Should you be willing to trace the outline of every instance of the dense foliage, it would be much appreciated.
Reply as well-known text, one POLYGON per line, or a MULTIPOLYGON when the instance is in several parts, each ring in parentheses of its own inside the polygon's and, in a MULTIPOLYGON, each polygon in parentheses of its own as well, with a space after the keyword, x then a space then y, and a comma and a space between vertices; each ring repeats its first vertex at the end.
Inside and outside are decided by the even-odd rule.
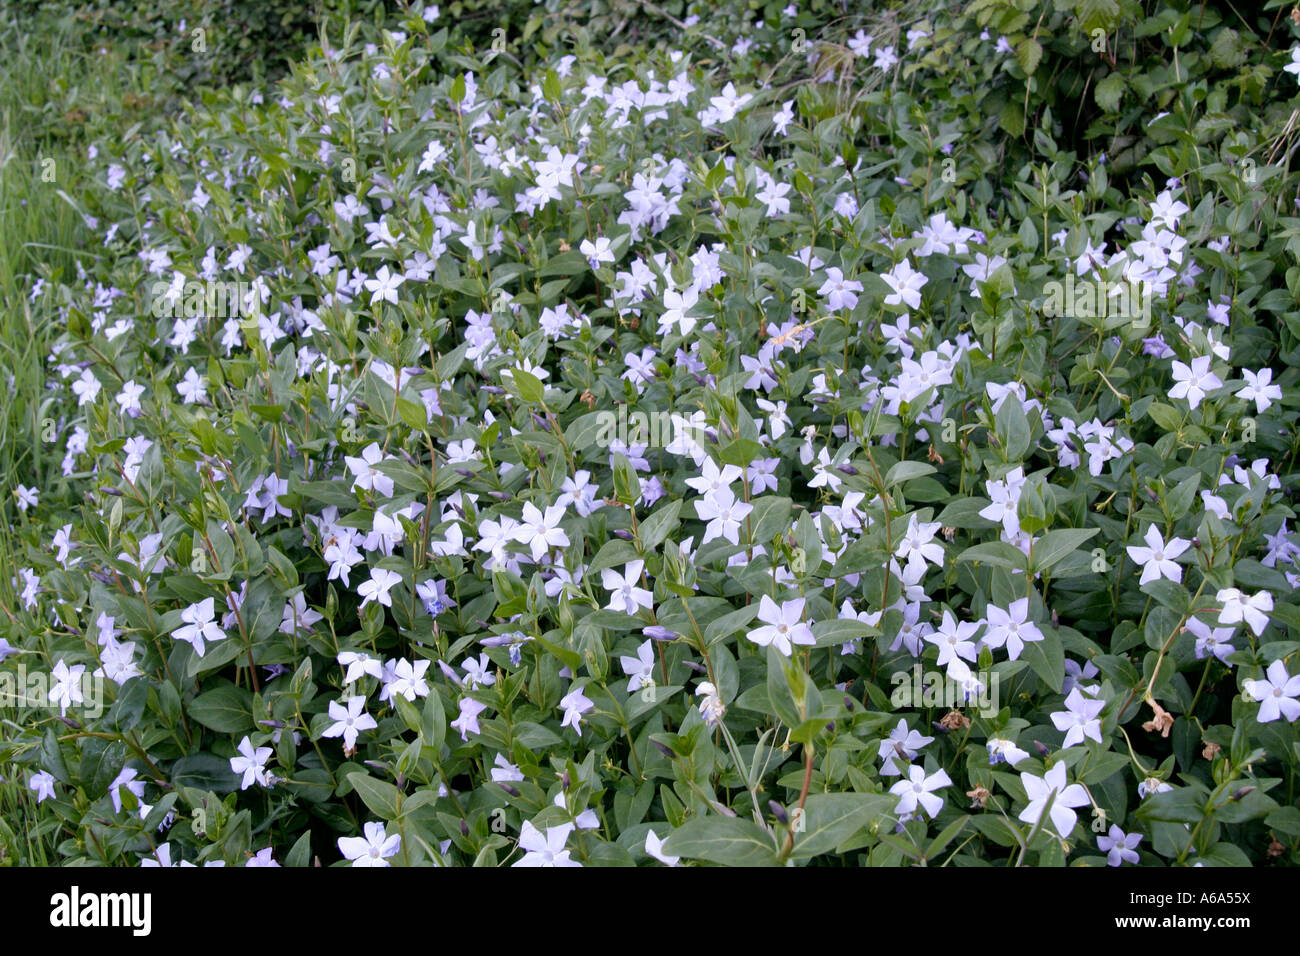
POLYGON ((0 762, 39 806, 37 834, 63 863, 717 864, 1242 865, 1295 861, 1300 850, 1300 652, 1293 518, 1300 237, 1294 151, 1300 28, 1278 7, 1258 23, 1203 5, 1145 13, 1135 2, 979 0, 845 16, 828 5, 657 5, 621 45, 548 2, 494 47, 430 6, 330 33, 277 83, 209 91, 159 128, 96 138, 84 156, 94 183, 69 199, 98 239, 74 267, 34 269, 23 296, 61 318, 32 432, 45 464, 13 488, 19 546, 0 647, 0 676, 34 687, 7 720, 0 762))

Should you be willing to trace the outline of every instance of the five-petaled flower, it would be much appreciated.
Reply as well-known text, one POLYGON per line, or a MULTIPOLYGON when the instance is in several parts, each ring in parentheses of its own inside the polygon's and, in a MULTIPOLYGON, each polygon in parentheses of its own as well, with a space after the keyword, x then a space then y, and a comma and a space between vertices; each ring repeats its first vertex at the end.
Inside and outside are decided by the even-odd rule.
POLYGON ((387 835, 383 823, 373 821, 365 823, 363 829, 364 837, 338 837, 338 846, 344 858, 351 861, 353 867, 387 867, 391 865, 386 861, 400 852, 401 842, 400 834, 387 835))
POLYGON ((1295 722, 1300 716, 1300 689, 1300 674, 1289 676, 1282 659, 1272 661, 1266 672, 1266 679, 1249 680, 1243 681, 1243 687, 1250 697, 1261 704, 1257 720, 1261 723, 1272 722, 1283 716, 1288 722, 1295 722))
POLYGON ((805 598, 799 598, 778 604, 765 594, 761 598, 757 617, 764 625, 749 632, 747 636, 750 641, 761 646, 775 646, 782 655, 787 657, 791 655, 793 645, 810 646, 815 644, 815 638, 808 624, 802 621, 805 605, 805 598))
POLYGON ((565 847, 569 834, 574 830, 574 824, 567 823, 547 828, 544 834, 529 821, 524 821, 520 831, 519 847, 526 852, 521 859, 516 861, 512 866, 537 867, 579 867, 581 862, 571 859, 570 852, 565 847))
POLYGON ((1126 550, 1134 562, 1143 566, 1139 584, 1144 585, 1164 577, 1176 583, 1180 583, 1182 578, 1182 568, 1174 561, 1190 547, 1190 542, 1174 536, 1166 543, 1156 525, 1150 524, 1144 536, 1146 547, 1129 545, 1126 550))
POLYGON ((365 696, 357 695, 342 701, 331 701, 328 710, 329 717, 334 723, 322 732, 322 736, 331 738, 342 736, 344 741, 345 755, 354 752, 358 735, 362 730, 374 729, 378 726, 374 718, 365 712, 365 696))
POLYGON ((242 775, 241 790, 248 788, 255 782, 264 787, 271 787, 275 780, 266 770, 265 763, 274 753, 272 747, 261 747, 254 749, 250 737, 245 735, 238 748, 239 756, 229 759, 231 770, 237 775, 242 775))
POLYGON ((213 598, 209 597, 190 606, 181 612, 181 616, 184 626, 172 631, 171 635, 174 639, 189 643, 199 658, 204 657, 205 641, 214 642, 224 639, 227 635, 214 621, 215 607, 213 598))
POLYGON ((951 785, 952 781, 943 769, 938 769, 935 773, 927 775, 923 767, 913 764, 908 769, 908 779, 897 781, 889 791, 900 798, 894 812, 900 816, 900 820, 905 816, 909 818, 916 812, 918 805, 933 819, 943 807, 943 798, 936 795, 933 791, 951 785))
POLYGON ((1118 867, 1124 862, 1133 863, 1138 863, 1140 858, 1136 850, 1137 845, 1143 838, 1142 834, 1132 833, 1127 834, 1117 825, 1112 824, 1107 835, 1099 835, 1097 839, 1098 849, 1107 854, 1107 862, 1109 866, 1118 867))
POLYGON ((1050 821, 1060 838, 1068 838, 1078 818, 1073 809, 1090 803, 1086 790, 1079 784, 1066 784, 1066 765, 1062 762, 1056 762, 1042 777, 1023 771, 1020 775, 1029 802, 1018 818, 1022 823, 1039 824, 1049 800, 1051 798, 1050 821))

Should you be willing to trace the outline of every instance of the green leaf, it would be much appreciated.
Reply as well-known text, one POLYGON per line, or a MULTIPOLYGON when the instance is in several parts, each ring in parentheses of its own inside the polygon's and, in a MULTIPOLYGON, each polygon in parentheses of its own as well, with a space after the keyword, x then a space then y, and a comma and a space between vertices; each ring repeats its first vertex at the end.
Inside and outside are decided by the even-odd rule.
POLYGON ((752 603, 735 611, 724 614, 712 621, 706 626, 703 633, 705 645, 709 646, 733 636, 744 630, 757 614, 759 605, 752 603))
POLYGON ((731 464, 745 469, 756 459, 765 455, 765 448, 757 442, 742 438, 737 438, 721 449, 718 453, 719 460, 726 464, 731 464))
POLYGON ((951 501, 935 519, 944 527, 951 527, 965 529, 989 529, 998 527, 998 523, 982 517, 978 513, 992 504, 988 498, 968 497, 951 501))
POLYGON ((772 837, 751 820, 719 816, 691 819, 673 831, 664 842, 663 852, 667 855, 703 860, 723 865, 741 867, 770 866, 779 865, 772 837))
POLYGON ((848 618, 835 618, 817 622, 812 625, 817 647, 838 646, 856 638, 880 635, 880 629, 859 620, 848 618))
POLYGON ((855 833, 875 820, 885 820, 898 801, 891 795, 859 793, 831 793, 810 795, 805 802, 801 832, 796 832, 791 859, 809 859, 818 855, 831 852, 855 833))
POLYGON ((311 830, 305 830, 284 858, 284 867, 299 868, 311 866, 311 830))
POLYGON ((1192 787, 1184 787, 1150 795, 1144 800, 1136 811, 1137 818, 1146 821, 1158 821, 1184 823, 1198 823, 1205 814, 1205 796, 1192 787))
POLYGON ((425 744, 436 750, 440 749, 445 739, 447 724, 445 712, 440 694, 436 692, 432 692, 426 697, 422 716, 421 735, 425 744))
POLYGON ((171 770, 173 786, 177 788, 186 787, 218 793, 230 793, 239 787, 240 779, 231 769, 229 759, 224 759, 210 753, 203 752, 183 757, 173 764, 171 770))
POLYGON ((1147 414, 1159 427, 1168 432, 1178 432, 1182 427, 1184 420, 1184 415, 1171 406, 1160 402, 1154 402, 1147 408, 1147 414))
POLYGON ((247 732, 253 728, 251 693, 227 681, 225 683, 201 694, 192 701, 188 710, 190 718, 208 728, 223 733, 237 734, 247 732))
POLYGON ((1030 446, 1031 440, 1029 424, 1024 411, 1019 402, 1010 397, 1002 403, 995 417, 995 430, 1007 462, 1020 461, 1030 446))
POLYGON ((362 771, 355 771, 346 775, 348 781, 371 811, 385 820, 395 820, 398 815, 399 790, 391 784, 377 779, 362 771))
POLYGON ((1027 37, 1016 46, 1015 52, 1018 63, 1026 75, 1032 75, 1036 70, 1043 56, 1043 50, 1041 45, 1031 37, 1027 37))
POLYGON ((971 820, 971 815, 965 813, 946 827, 930 844, 925 851, 924 856, 926 860, 934 860, 961 832, 971 820))
POLYGON ((1010 135, 1016 137, 1023 135, 1025 128, 1025 116, 1023 108, 1020 103, 1013 99, 1005 102, 999 114, 998 120, 1001 128, 1010 135))
POLYGON ((682 499, 674 499, 646 518, 640 525, 638 530, 641 543, 646 552, 652 551, 672 533, 678 525, 682 503, 682 499))
POLYGON ((591 446, 595 443, 603 428, 608 427, 608 423, 612 417, 612 413, 605 411, 596 411, 582 415, 571 423, 565 431, 565 439, 571 450, 576 454, 591 446))
POLYGON ((1054 694, 1063 687, 1065 678, 1064 651, 1061 639, 1054 629, 1048 628, 1043 630, 1044 640, 1025 643, 1022 655, 1034 671, 1054 694))
POLYGON ((924 462, 904 460, 897 463, 889 469, 885 477, 885 484, 889 487, 904 483, 913 479, 923 477, 938 472, 934 466, 924 462))
POLYGON ((510 377, 523 400, 533 404, 541 404, 544 398, 545 390, 541 380, 531 373, 518 369, 511 369, 510 377))
POLYGON ((120 731, 129 731, 141 721, 148 698, 149 686, 148 680, 142 676, 128 680, 119 690, 117 698, 109 712, 108 719, 111 725, 120 731))
POLYGON ((787 661, 775 647, 769 645, 767 649, 767 688, 770 702, 774 713, 787 727, 792 729, 800 725, 803 721, 797 706, 797 697, 787 678, 787 661))
POLYGON ((1035 572, 1045 571, 1097 534, 1100 529, 1064 529, 1048 532, 1032 545, 1029 561, 1031 569, 1035 572))
POLYGON ((957 556, 957 561, 970 561, 1010 569, 1025 570, 1027 558, 1018 548, 1005 542, 995 541, 973 546, 966 549, 957 556))
POLYGON ((1118 111, 1126 86, 1124 76, 1119 71, 1109 73, 1094 89, 1094 96, 1098 106, 1106 113, 1114 113, 1118 111))

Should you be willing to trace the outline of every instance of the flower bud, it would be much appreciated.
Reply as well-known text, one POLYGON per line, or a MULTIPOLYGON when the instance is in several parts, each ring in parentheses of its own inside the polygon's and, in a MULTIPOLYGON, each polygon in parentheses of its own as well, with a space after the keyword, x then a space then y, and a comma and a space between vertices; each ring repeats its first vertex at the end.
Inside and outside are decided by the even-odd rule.
POLYGON ((774 800, 769 800, 769 807, 777 821, 783 825, 788 824, 788 816, 784 808, 774 800))

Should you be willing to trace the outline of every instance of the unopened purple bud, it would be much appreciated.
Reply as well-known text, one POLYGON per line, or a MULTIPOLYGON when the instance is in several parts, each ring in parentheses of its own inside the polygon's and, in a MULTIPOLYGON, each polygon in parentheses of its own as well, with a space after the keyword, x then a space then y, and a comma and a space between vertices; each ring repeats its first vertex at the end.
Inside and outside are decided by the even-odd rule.
POLYGON ((460 830, 463 837, 468 837, 470 832, 467 822, 464 818, 461 818, 459 822, 460 830))
POLYGON ((693 671, 700 674, 707 673, 707 669, 702 665, 693 661, 683 661, 684 664, 693 671))
POLYGON ((504 782, 499 782, 498 784, 501 788, 504 791, 511 796, 518 797, 520 793, 518 789, 504 782))
POLYGON ((652 742, 657 749, 667 758, 672 759, 676 756, 674 753, 669 747, 657 740, 652 740, 652 742))
POLYGON ((774 800, 769 800, 769 807, 777 821, 783 825, 788 823, 788 816, 784 808, 774 800))
POLYGON ((570 775, 567 769, 565 769, 561 776, 562 789, 566 792, 570 789, 571 783, 570 775))
POLYGON ((658 625, 650 625, 643 629, 642 633, 646 636, 654 640, 667 642, 677 640, 681 635, 665 627, 658 625))
POLYGON ((1035 749, 1040 756, 1045 757, 1050 753, 1049 748, 1039 741, 1034 739, 1033 744, 1035 749))

